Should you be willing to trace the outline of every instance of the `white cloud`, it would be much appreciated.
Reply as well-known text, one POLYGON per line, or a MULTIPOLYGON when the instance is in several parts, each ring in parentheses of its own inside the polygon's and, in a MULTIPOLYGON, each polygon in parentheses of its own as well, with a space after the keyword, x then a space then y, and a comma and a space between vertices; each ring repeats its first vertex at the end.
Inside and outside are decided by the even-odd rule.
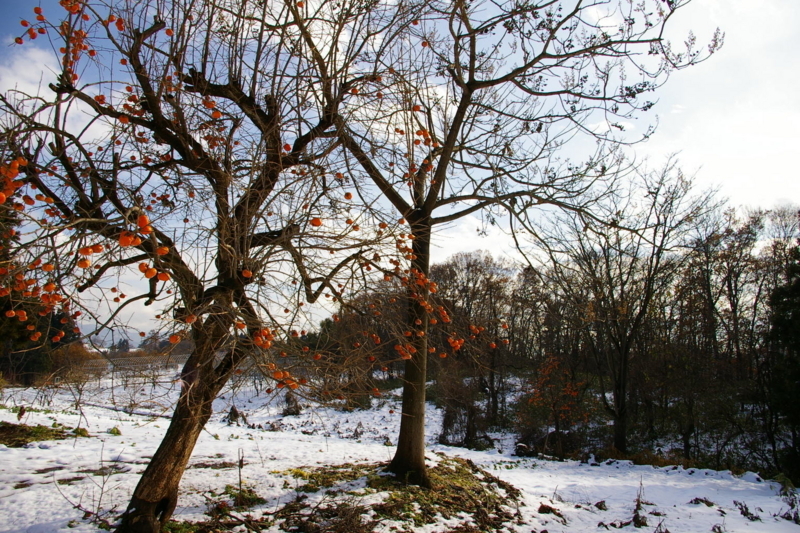
POLYGON ((434 228, 431 250, 432 263, 440 263, 457 253, 479 250, 486 250, 494 257, 498 259, 504 258, 518 260, 520 256, 516 250, 513 239, 498 226, 485 226, 477 216, 469 215, 463 218, 456 224, 445 227, 441 226, 434 228))
POLYGON ((36 94, 46 89, 47 84, 56 81, 56 65, 52 51, 36 47, 27 42, 23 45, 14 45, 13 52, 0 55, 0 92, 5 93, 11 90, 18 90, 27 94, 36 94))
POLYGON ((677 15, 670 36, 678 44, 691 28, 697 35, 699 43, 707 42, 717 26, 726 33, 724 48, 706 62, 676 74, 657 95, 659 102, 655 109, 660 115, 660 126, 650 142, 637 147, 637 153, 658 159, 678 151, 682 167, 690 174, 697 171, 697 184, 704 188, 718 186, 722 196, 728 197, 733 205, 769 208, 786 201, 797 202, 800 197, 800 181, 797 177, 795 157, 800 143, 800 103, 793 97, 800 82, 800 61, 796 53, 796 29, 800 23, 800 3, 774 0, 755 3, 744 0, 712 0, 692 3, 677 15))

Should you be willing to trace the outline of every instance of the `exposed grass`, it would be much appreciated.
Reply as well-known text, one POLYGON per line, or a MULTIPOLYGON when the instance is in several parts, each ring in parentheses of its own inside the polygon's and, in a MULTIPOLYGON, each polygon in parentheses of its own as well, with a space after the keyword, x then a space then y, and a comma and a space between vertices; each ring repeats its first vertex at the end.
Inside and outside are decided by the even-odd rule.
POLYGON ((310 493, 315 493, 324 488, 330 488, 337 484, 350 482, 368 475, 374 470, 375 465, 357 465, 346 463, 341 465, 320 467, 311 467, 291 469, 281 473, 305 482, 296 487, 297 492, 310 493))
POLYGON ((429 469, 432 489, 425 489, 403 483, 385 471, 385 464, 346 464, 331 466, 294 468, 276 473, 287 477, 286 487, 296 489, 296 497, 278 508, 260 509, 256 507, 265 501, 257 497, 238 509, 231 500, 240 492, 236 487, 228 486, 223 493, 208 500, 211 520, 192 523, 171 522, 165 529, 170 533, 206 533, 245 528, 254 532, 276 526, 282 531, 305 533, 371 533, 377 529, 407 533, 418 527, 439 523, 443 519, 454 520, 453 525, 440 533, 475 533, 500 530, 507 524, 519 518, 520 492, 467 460, 442 456, 436 466, 429 469), (224 495, 225 501, 217 498, 224 495))
POLYGON ((24 447, 27 443, 51 440, 63 440, 74 436, 66 432, 72 428, 57 426, 59 427, 49 427, 40 425, 30 426, 23 424, 16 424, 5 422, 0 422, 0 443, 10 447, 24 447))
POLYGON ((183 522, 171 520, 165 524, 162 531, 166 533, 192 533, 197 532, 200 526, 197 524, 190 522, 183 522))
MULTIPOLYGON (((58 412, 51 409, 43 408, 39 408, 31 406, 25 406, 25 413, 35 413, 50 414, 58 412)), ((0 404, 0 409, 8 409, 12 413, 19 413, 22 407, 18 405, 12 406, 8 406, 4 404, 0 404)), ((68 411, 62 411, 66 413, 68 411)))
POLYGON ((510 507, 518 504, 520 494, 517 489, 476 466, 472 461, 457 458, 443 458, 437 466, 430 469, 429 474, 432 486, 430 490, 402 484, 389 477, 371 478, 367 486, 381 490, 388 490, 389 495, 382 503, 372 507, 380 518, 409 523, 417 527, 438 522, 440 518, 449 519, 465 516, 464 525, 469 525, 481 531, 498 530, 504 523, 515 519, 510 507))
POLYGON ((393 522, 397 531, 411 531, 411 528, 437 523, 442 519, 462 519, 452 532, 491 531, 499 529, 505 523, 515 519, 514 507, 519 505, 520 491, 479 468, 467 459, 442 457, 438 465, 428 470, 432 488, 426 489, 402 483, 393 476, 384 472, 385 465, 369 464, 295 469, 285 472, 290 476, 307 482, 297 487, 298 493, 311 493, 326 490, 326 496, 343 494, 345 498, 325 500, 311 508, 302 494, 278 513, 287 517, 281 527, 286 531, 340 531, 371 532, 378 523, 393 522), (340 485, 362 479, 366 486, 362 489, 344 491, 340 485), (383 496, 378 504, 364 505, 360 498, 376 494, 383 496), (329 520, 320 522, 319 516, 328 516, 329 520), (354 515, 360 517, 357 524, 354 520, 354 515))
POLYGON ((248 509, 261 504, 266 503, 266 500, 260 496, 249 486, 242 486, 241 489, 232 485, 226 485, 223 493, 232 499, 233 507, 236 510, 241 510, 248 509))
POLYGON ((266 503, 265 499, 259 496, 251 486, 244 485, 240 488, 227 484, 221 494, 209 490, 205 495, 207 508, 206 513, 212 520, 205 522, 198 522, 193 525, 198 527, 197 531, 220 531, 228 529, 226 524, 234 526, 242 524, 233 513, 249 513, 251 508, 266 503))

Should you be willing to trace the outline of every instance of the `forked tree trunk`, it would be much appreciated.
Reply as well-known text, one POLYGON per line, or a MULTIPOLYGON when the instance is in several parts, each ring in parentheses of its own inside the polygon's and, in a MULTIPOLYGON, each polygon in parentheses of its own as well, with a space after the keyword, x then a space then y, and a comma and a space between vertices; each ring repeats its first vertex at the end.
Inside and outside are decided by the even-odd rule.
POLYGON ((228 379, 219 376, 213 367, 213 356, 202 358, 205 369, 198 364, 198 359, 193 355, 187 362, 183 372, 183 383, 180 396, 167 431, 157 450, 141 477, 116 533, 158 533, 169 520, 177 504, 179 484, 200 434, 212 413, 212 403, 228 379))
MULTIPOLYGON (((404 381, 402 403, 402 417, 396 452, 389 468, 401 481, 424 487, 431 487, 425 463, 425 412, 427 365, 427 337, 429 326, 428 312, 412 297, 410 293, 427 294, 427 290, 412 283, 409 288, 409 303, 408 326, 411 331, 423 330, 424 334, 415 344, 417 350, 406 363, 404 373, 404 381), (422 324, 416 325, 415 320, 420 320, 422 324)), ((413 227, 415 239, 412 248, 416 259, 412 260, 412 267, 428 275, 429 271, 430 237, 430 225, 421 230, 413 227)))

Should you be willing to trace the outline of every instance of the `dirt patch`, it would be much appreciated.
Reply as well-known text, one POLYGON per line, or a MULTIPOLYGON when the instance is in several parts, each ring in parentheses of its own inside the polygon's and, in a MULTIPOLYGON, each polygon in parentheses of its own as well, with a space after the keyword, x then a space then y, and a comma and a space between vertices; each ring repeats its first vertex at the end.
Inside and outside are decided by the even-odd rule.
POLYGON ((201 462, 190 465, 186 468, 191 469, 199 468, 214 469, 227 469, 236 467, 236 462, 222 461, 220 462, 201 462))
POLYGON ((108 466, 103 466, 99 468, 95 469, 82 469, 76 472, 80 473, 90 474, 94 476, 108 476, 122 472, 126 470, 126 467, 117 464, 113 464, 108 466))
POLYGON ((75 476, 73 477, 65 478, 61 479, 57 479, 57 483, 60 485, 71 485, 76 482, 85 479, 85 477, 83 476, 75 476))
POLYGON ((56 471, 65 469, 65 467, 63 466, 52 466, 54 467, 49 467, 35 470, 34 472, 38 474, 45 474, 50 473, 56 471))

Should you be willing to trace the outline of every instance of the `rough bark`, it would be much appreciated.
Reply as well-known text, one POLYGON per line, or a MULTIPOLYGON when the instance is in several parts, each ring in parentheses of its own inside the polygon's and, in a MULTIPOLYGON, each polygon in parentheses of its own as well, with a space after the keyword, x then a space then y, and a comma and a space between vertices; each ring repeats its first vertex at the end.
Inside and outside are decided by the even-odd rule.
POLYGON ((403 407, 401 425, 396 452, 388 469, 403 481, 408 483, 425 487, 430 486, 425 463, 425 398, 426 354, 418 350, 414 357, 406 362, 405 371, 405 381, 403 389, 403 407))
POLYGON ((200 433, 212 414, 212 403, 227 380, 220 377, 212 366, 213 356, 204 358, 205 368, 198 364, 198 357, 191 357, 184 368, 182 390, 168 429, 157 450, 140 479, 116 533, 158 533, 169 520, 177 504, 179 485, 200 433))

